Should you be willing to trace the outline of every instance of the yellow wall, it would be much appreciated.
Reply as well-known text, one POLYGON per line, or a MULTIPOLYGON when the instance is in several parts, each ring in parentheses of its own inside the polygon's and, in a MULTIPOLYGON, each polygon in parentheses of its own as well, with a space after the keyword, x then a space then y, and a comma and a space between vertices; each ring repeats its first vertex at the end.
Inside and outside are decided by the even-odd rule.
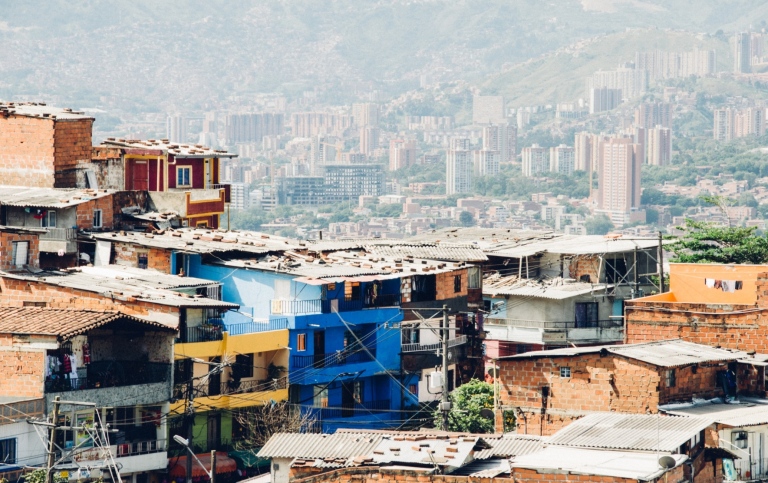
POLYGON ((741 304, 749 305, 756 303, 757 299, 756 281, 758 274, 768 272, 768 265, 732 265, 710 264, 674 264, 670 265, 670 290, 672 294, 671 301, 668 296, 666 300, 658 298, 651 299, 650 297, 642 300, 653 301, 670 301, 686 303, 741 304), (743 288, 732 293, 713 288, 709 288, 704 284, 707 278, 719 280, 737 280, 743 282, 743 288))
MULTIPOLYGON (((288 389, 280 389, 272 391, 267 391, 248 393, 241 393, 230 395, 221 395, 209 397, 201 397, 193 399, 196 411, 207 411, 214 408, 221 409, 233 409, 265 404, 274 401, 278 402, 287 400, 288 396, 288 389)), ((180 414, 184 412, 186 401, 180 400, 171 405, 170 412, 180 414)))
POLYGON ((288 329, 229 336, 229 332, 223 332, 223 339, 218 341, 187 343, 177 343, 174 347, 175 358, 180 359, 193 357, 197 358, 218 357, 235 354, 244 354, 258 352, 266 352, 288 347, 288 329))

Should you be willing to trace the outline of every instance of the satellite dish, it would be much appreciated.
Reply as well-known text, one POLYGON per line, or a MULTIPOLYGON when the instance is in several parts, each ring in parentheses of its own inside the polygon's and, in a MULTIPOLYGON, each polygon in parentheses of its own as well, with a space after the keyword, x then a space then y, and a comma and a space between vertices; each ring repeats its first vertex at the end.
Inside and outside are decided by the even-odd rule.
POLYGON ((482 418, 489 419, 494 419, 494 414, 492 410, 487 408, 484 408, 480 410, 480 415, 482 418))
POLYGON ((661 467, 665 469, 670 469, 675 467, 677 463, 675 459, 671 456, 667 455, 660 458, 659 458, 658 462, 661 467))

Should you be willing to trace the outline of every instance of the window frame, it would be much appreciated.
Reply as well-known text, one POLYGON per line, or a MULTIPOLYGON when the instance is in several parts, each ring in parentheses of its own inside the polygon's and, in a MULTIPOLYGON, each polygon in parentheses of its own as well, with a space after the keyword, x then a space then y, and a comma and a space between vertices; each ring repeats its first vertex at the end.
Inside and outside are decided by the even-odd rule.
POLYGON ((183 166, 176 166, 176 188, 192 188, 193 178, 193 167, 190 165, 183 166), (183 183, 184 179, 184 176, 186 176, 187 183, 183 183), (186 175, 181 175, 186 171, 186 175))
POLYGON ((297 351, 302 352, 306 351, 306 344, 307 334, 305 333, 298 333, 296 339, 297 351))
POLYGON ((12 266, 17 268, 29 265, 29 248, 30 244, 29 241, 20 240, 18 241, 12 241, 12 255, 11 259, 12 263, 12 266), (18 264, 17 261, 18 247, 22 245, 25 245, 26 256, 23 264, 18 264))
POLYGON ((468 268, 467 275, 468 273, 468 278, 467 289, 482 289, 482 274, 481 267, 473 266, 468 268))
POLYGON ((41 219, 41 228, 56 228, 57 219, 57 215, 56 210, 48 210, 45 214, 41 219))
POLYGON ((148 269, 148 252, 137 252, 137 268, 142 269, 148 269), (144 260, 142 263, 142 259, 144 260))
POLYGON ((566 379, 570 379, 572 376, 572 372, 570 366, 560 366, 559 369, 560 377, 566 379))
POLYGON ((95 209, 93 215, 93 228, 102 228, 103 226, 103 210, 101 209, 95 209), (98 224, 97 222, 98 219, 98 224))
POLYGON ((237 354, 236 357, 235 362, 238 374, 241 378, 246 379, 256 377, 254 376, 255 356, 253 352, 248 354, 237 354))
POLYGON ((665 373, 665 381, 666 387, 671 388, 676 387, 676 373, 674 368, 670 369, 667 369, 665 373))
POLYGON ((454 293, 461 293, 462 289, 461 287, 462 285, 462 278, 461 274, 457 274, 459 275, 454 275, 454 293))
POLYGON ((8 465, 12 465, 16 464, 18 453, 18 445, 17 438, 13 437, 9 438, 4 438, 0 439, 0 463, 8 465), (5 456, 7 452, 8 456, 5 456))

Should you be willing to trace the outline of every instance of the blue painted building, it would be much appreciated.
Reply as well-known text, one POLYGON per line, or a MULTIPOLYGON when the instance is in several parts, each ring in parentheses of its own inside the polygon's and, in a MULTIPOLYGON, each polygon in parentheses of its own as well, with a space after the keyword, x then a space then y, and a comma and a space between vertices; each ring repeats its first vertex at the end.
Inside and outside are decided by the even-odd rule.
POLYGON ((407 416, 407 410, 418 406, 418 374, 406 375, 401 374, 401 334, 399 324, 404 317, 400 308, 402 274, 391 267, 341 263, 326 264, 292 260, 265 262, 239 260, 225 261, 208 259, 205 264, 200 255, 173 257, 172 271, 178 271, 177 263, 184 263, 184 272, 190 276, 219 281, 222 285, 222 299, 240 304, 240 312, 228 312, 223 319, 225 325, 251 320, 266 323, 272 318, 288 319, 290 356, 289 361, 289 400, 311 414, 325 433, 341 427, 380 428, 398 427, 407 416))

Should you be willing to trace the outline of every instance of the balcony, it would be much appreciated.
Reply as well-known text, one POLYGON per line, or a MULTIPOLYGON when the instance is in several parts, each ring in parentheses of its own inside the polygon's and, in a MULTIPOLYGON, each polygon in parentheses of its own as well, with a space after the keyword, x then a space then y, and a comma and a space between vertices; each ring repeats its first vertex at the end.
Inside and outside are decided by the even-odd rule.
MULTIPOLYGON (((402 344, 401 348, 401 352, 405 353, 416 352, 435 352, 442 349, 442 342, 428 344, 414 343, 402 344)), ((462 335, 448 340, 447 344, 449 349, 455 347, 466 344, 467 340, 467 335, 462 335)))
POLYGON ((181 218, 213 213, 224 213, 225 207, 226 190, 222 189, 207 189, 175 188, 167 191, 159 192, 149 192, 150 208, 157 211, 173 211, 178 213, 181 218))
POLYGON ((91 389, 96 389, 168 382, 171 380, 171 364, 140 361, 95 361, 86 366, 87 376, 71 379, 54 379, 50 377, 45 381, 45 392, 64 392, 91 389))
POLYGON ((368 347, 366 351, 361 350, 349 352, 345 352, 341 351, 333 353, 306 355, 298 355, 292 356, 292 363, 294 368, 316 368, 331 367, 349 364, 373 362, 376 356, 376 351, 375 347, 368 347))
POLYGON ((229 184, 211 184, 213 185, 209 185, 209 189, 216 189, 218 190, 223 189, 224 191, 224 196, 225 196, 224 200, 227 204, 231 202, 231 185, 229 184))
POLYGON ((77 252, 77 229, 71 228, 46 228, 47 231, 39 236, 39 252, 57 253, 62 252, 68 254, 77 252))
MULTIPOLYGON (((283 389, 287 389, 287 377, 281 377, 276 379, 255 380, 241 381, 237 384, 231 380, 222 382, 218 385, 206 384, 201 384, 193 389, 195 398, 213 396, 239 394, 247 394, 261 392, 269 392, 283 389)), ((186 384, 179 384, 174 387, 174 397, 178 399, 185 399, 187 388, 186 384)))
MULTIPOLYGON (((66 470, 71 464, 70 475, 78 475, 78 468, 91 466, 92 462, 94 467, 99 465, 109 458, 114 457, 115 461, 120 467, 122 474, 162 470, 166 468, 168 463, 167 454, 167 440, 144 440, 146 441, 124 442, 113 443, 107 448, 91 448, 78 451, 71 458, 67 458, 62 462, 66 470)), ((91 477, 106 476, 106 470, 94 469, 91 473, 91 477)), ((60 453, 56 455, 60 457, 60 453)))
POLYGON ((187 327, 179 332, 179 336, 177 339, 177 343, 191 343, 202 342, 219 341, 223 339, 223 327, 220 325, 202 325, 204 326, 187 327))
POLYGON ((324 313, 345 312, 400 306, 400 294, 382 294, 375 297, 350 300, 342 299, 337 299, 323 300, 319 299, 305 300, 295 300, 273 299, 271 302, 271 313, 275 315, 304 315, 324 313))
POLYGON ((270 320, 260 321, 255 321, 227 324, 226 331, 232 336, 276 330, 287 329, 288 327, 288 318, 275 318, 270 320))
POLYGON ((314 408, 315 413, 319 415, 320 420, 336 419, 360 416, 364 416, 371 417, 371 413, 376 414, 377 410, 382 413, 390 410, 390 400, 378 400, 369 402, 357 403, 336 407, 314 408))
POLYGON ((491 333, 490 338, 499 340, 518 341, 520 337, 525 337, 525 343, 555 344, 605 342, 613 342, 622 341, 624 337, 624 326, 623 319, 597 320, 580 322, 572 321, 549 321, 513 319, 487 318, 485 328, 491 333), (539 340, 531 340, 532 332, 538 333, 539 340))

